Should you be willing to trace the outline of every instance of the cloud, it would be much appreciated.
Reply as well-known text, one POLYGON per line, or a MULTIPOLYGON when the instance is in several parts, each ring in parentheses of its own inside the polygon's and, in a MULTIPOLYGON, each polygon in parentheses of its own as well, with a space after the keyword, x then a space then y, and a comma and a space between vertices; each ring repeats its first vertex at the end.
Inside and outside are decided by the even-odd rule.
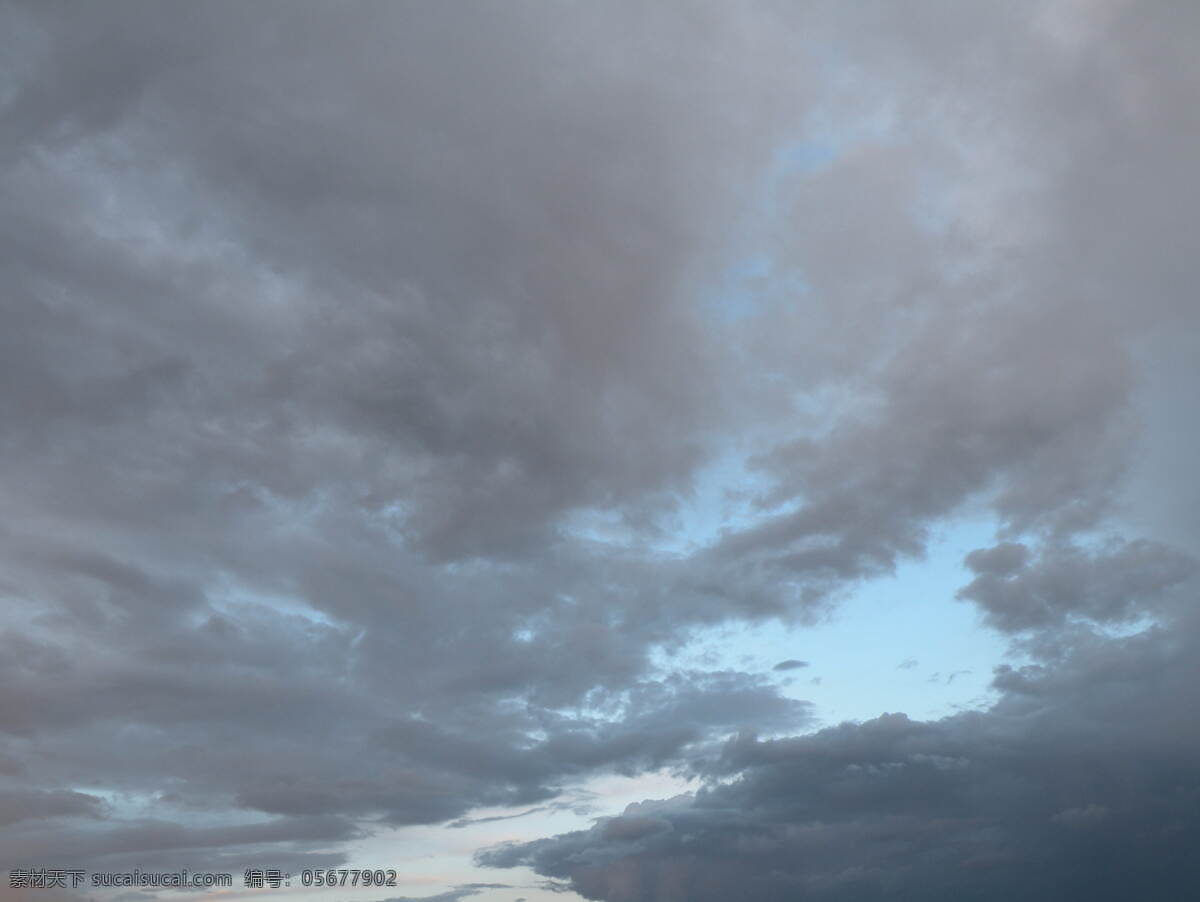
POLYGON ((510 888, 509 884, 489 883, 474 883, 460 885, 448 891, 430 896, 414 897, 392 897, 381 902, 457 902, 461 899, 476 895, 487 889, 503 889, 510 888))
POLYGON ((633 902, 677 897, 701 900, 737 897, 757 901, 802 892, 807 898, 841 900, 887 893, 933 899, 998 899, 1011 892, 1026 898, 1116 899, 1138 894, 1187 892, 1186 852, 1200 834, 1195 802, 1200 789, 1200 734, 1184 713, 1199 683, 1194 616, 1185 641, 1171 629, 1156 629, 1129 639, 1093 638, 1056 666, 1015 676, 1002 669, 996 683, 1006 693, 995 707, 923 723, 897 713, 796 738, 763 740, 747 735, 730 741, 712 775, 714 782, 691 795, 660 803, 641 803, 585 831, 482 851, 480 863, 495 867, 526 865, 551 878, 566 879, 586 898, 633 902))
MULTIPOLYGON (((710 451, 712 429, 738 413, 724 378, 726 351, 678 279, 700 247, 720 244, 727 217, 790 117, 751 115, 738 98, 779 95, 748 57, 717 74, 708 63, 729 38, 716 9, 685 19, 640 9, 549 11, 525 4, 500 14, 370 8, 332 17, 318 5, 278 4, 251 14, 232 3, 173 14, 149 4, 123 3, 75 17, 56 6, 6 6, 3 250, 5 308, 0 343, 0 413, 6 424, 6 527, 4 536, 3 725, 19 789, 80 818, 11 837, 23 849, 70 846, 79 855, 228 839, 230 855, 258 841, 241 825, 330 825, 322 834, 261 829, 262 841, 324 851, 358 834, 350 822, 433 823, 461 817, 474 806, 542 804, 568 780, 674 762, 752 722, 806 719, 805 708, 747 674, 655 674, 648 656, 682 624, 723 619, 724 603, 682 586, 687 566, 608 549, 568 529, 573 512, 602 509, 646 536, 658 535, 710 451), (125 799, 96 830, 97 811, 46 795, 79 784, 125 799), (632 41, 647 67, 669 54, 676 74, 649 91, 620 48, 632 41), (193 821, 227 825, 198 835, 193 821)), ((738 42, 782 44, 764 11, 738 42)))
POLYGON ((809 662, 795 659, 789 659, 777 663, 772 669, 775 671, 788 671, 798 669, 806 668, 810 666, 809 662))
POLYGON ((547 806, 540 806, 512 815, 506 815, 470 818, 460 818, 447 824, 447 828, 453 828, 458 829, 482 823, 489 823, 526 817, 526 816, 548 810, 547 806))
POLYGON ((69 791, 46 791, 0 790, 0 825, 7 825, 22 821, 77 815, 102 817, 103 801, 98 797, 82 793, 69 791))
POLYGON ((1057 625, 1069 616, 1082 617, 1098 622, 1130 622, 1155 611, 1168 591, 1185 582, 1195 569, 1195 561, 1178 550, 1142 539, 1133 541, 1112 541, 1094 552, 1053 542, 1042 548, 1035 559, 1024 544, 1008 543, 969 552, 964 563, 977 575, 957 596, 977 603, 986 611, 989 621, 1006 632, 1057 625))
MULTIPOLYGON (((1139 400, 1157 384, 1159 342, 1195 331, 1194 165, 1200 139, 1190 7, 1143 14, 1131 4, 1018 3, 981 11, 942 1, 895 8, 701 3, 678 9, 630 3, 490 7, 207 3, 180 8, 122 0, 104 5, 6 4, 1 11, 0 413, 5 521, 0 532, 0 846, 26 857, 70 852, 78 863, 175 862, 202 848, 210 861, 339 862, 369 828, 467 821, 480 806, 540 807, 596 774, 706 773, 725 748, 738 779, 664 811, 519 853, 552 876, 615 898, 673 894, 689 879, 688 835, 716 893, 726 874, 792 898, 794 887, 747 863, 789 848, 822 861, 813 893, 888 878, 904 830, 934 857, 911 864, 935 883, 938 858, 1003 868, 1043 833, 1108 810, 1093 833, 1044 834, 1065 860, 1116 861, 1095 837, 1139 825, 1139 802, 1113 797, 1092 757, 1111 740, 1190 787, 1179 738, 1157 720, 1139 742, 1126 729, 1165 688, 1191 692, 1166 638, 1088 651, 1104 692, 1131 695, 1112 722, 1084 715, 1096 700, 1073 683, 1088 630, 1181 620, 1195 574, 1178 529, 1142 536, 1127 479, 1143 444, 1171 447, 1195 418, 1178 404, 1143 424, 1139 400), (700 629, 742 621, 817 622, 859 585, 925 553, 931 535, 964 513, 998 524, 993 546, 963 552, 972 577, 960 594, 1037 660, 996 675, 1005 700, 993 713, 924 725, 894 718, 801 740, 737 740, 809 730, 815 711, 756 674, 659 665, 700 629), (769 261, 738 318, 714 315, 706 293, 750 255, 769 261), (824 827, 786 827, 758 789, 779 777, 781 804, 812 788, 824 827), (727 498, 731 516, 679 551, 709 494, 727 498), (1013 712, 1037 698, 1060 699, 1066 714, 1028 732, 1013 712), (1098 786, 1034 796, 1064 773, 1069 752, 1098 786), (799 139, 834 148, 818 167, 782 165, 799 139), (712 487, 713 465, 733 454, 749 475, 712 487), (595 855, 593 872, 565 863, 563 842, 595 855), (979 731, 990 724, 1010 743, 991 754, 979 731), (860 840, 872 851, 858 864, 837 852, 860 840), (973 804, 997 834, 961 821, 973 804), (894 755, 860 761, 858 744, 894 755), (913 786, 936 791, 922 811, 913 786)), ((1186 835, 1191 825, 1164 788, 1135 768, 1124 785, 1186 835)), ((1181 355, 1167 382, 1194 382, 1195 356, 1181 355)), ((1195 495, 1185 477, 1168 494, 1195 495)))

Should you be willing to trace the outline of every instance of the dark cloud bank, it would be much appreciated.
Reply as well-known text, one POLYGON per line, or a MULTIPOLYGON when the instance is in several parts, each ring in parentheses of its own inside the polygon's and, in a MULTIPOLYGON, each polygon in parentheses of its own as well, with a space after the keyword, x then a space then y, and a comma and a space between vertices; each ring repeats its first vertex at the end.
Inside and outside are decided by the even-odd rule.
MULTIPOLYGON (((603 4, 11 3, 0 6, 0 204, 0 865, 185 866, 325 866, 376 826, 450 822, 483 805, 539 806, 588 775, 671 767, 699 778, 696 794, 637 806, 586 831, 480 852, 487 866, 525 864, 595 900, 1181 899, 1195 891, 1186 865, 1200 845, 1200 629, 1195 612, 1197 311, 1200 6, 1066 1, 1054 3, 603 4), (965 556, 974 579, 959 590, 1030 662, 994 673, 995 707, 922 724, 899 713, 810 733, 811 711, 762 674, 653 668, 652 654, 680 648, 699 627, 741 620, 812 621, 858 583, 922 553, 937 528, 962 514, 995 519, 996 543, 965 556), (673 548, 710 463, 733 450, 746 455, 755 487, 733 486, 744 515, 688 552, 673 548), (745 258, 766 255, 769 273, 713 298, 745 258)), ((474 883, 443 896, 488 895, 474 883)))

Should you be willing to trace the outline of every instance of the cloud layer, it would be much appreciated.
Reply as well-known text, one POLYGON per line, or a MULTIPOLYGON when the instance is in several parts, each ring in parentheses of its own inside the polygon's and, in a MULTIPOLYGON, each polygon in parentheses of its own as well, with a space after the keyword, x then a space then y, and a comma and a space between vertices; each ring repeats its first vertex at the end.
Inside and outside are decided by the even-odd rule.
MULTIPOLYGON (((352 841, 379 827, 448 822, 482 806, 539 806, 589 776, 670 768, 702 780, 695 796, 638 807, 589 831, 483 853, 487 865, 525 863, 595 899, 854 897, 865 890, 929 898, 1139 892, 1196 838, 1193 699, 1195 525, 1157 517, 1143 500, 1172 475, 1137 468, 1196 445, 1194 408, 1156 415, 1160 347, 1196 335, 1197 14, 1188 7, 1064 3, 964 4, 458 4, 10 3, 1 8, 0 310, 0 846, 15 866, 53 854, 80 863, 179 862, 203 848, 213 870, 258 862, 336 863, 352 841), (933 534, 959 515, 994 521, 996 542, 965 557, 974 579, 958 593, 1028 654, 1032 668, 998 671, 996 708, 927 724, 896 714, 807 736, 813 706, 785 695, 771 674, 672 669, 659 660, 705 627, 744 620, 810 623, 861 583, 923 554, 933 534), (705 498, 717 494, 728 516, 687 544, 705 498), (713 467, 733 458, 741 476, 714 486, 713 467)), ((1170 378, 1181 385, 1198 375, 1186 348, 1170 378)))

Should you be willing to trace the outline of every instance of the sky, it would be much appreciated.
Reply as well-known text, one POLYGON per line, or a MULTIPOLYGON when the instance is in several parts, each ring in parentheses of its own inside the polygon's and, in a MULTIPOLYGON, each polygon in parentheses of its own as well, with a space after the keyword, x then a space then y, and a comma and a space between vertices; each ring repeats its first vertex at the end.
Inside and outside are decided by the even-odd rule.
POLYGON ((1109 900, 1187 898, 1200 834, 1200 479, 1200 177, 1200 5, 1165 0, 680 2, 29 2, 0 2, 0 871, 0 902, 140 902, 278 897, 295 902, 669 902, 1109 900), (228 889, 101 888, 93 876, 182 870, 233 874, 228 889), (300 875, 334 868, 396 871, 389 887, 304 887, 300 875), (85 871, 82 887, 29 888, 12 875, 47 868, 85 871), (244 887, 247 868, 291 874, 290 887, 244 887))

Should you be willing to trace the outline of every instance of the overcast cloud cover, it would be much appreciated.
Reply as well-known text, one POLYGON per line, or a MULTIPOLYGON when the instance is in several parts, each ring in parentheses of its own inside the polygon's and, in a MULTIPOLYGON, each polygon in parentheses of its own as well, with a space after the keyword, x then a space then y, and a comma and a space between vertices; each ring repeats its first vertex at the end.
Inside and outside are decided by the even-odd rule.
MULTIPOLYGON (((345 862, 354 843, 390 826, 467 823, 477 808, 547 809, 595 776, 670 771, 693 778, 694 793, 644 802, 584 830, 480 849, 476 874, 432 899, 534 897, 506 868, 529 866, 552 887, 611 902, 1182 899, 1193 893, 1200 836, 1200 618, 1197 589, 1200 344, 1200 5, 1186 2, 778 2, 168 3, 3 3, 0 18, 0 867, 168 868, 325 867, 345 862), (816 730, 819 712, 780 681, 820 673, 808 650, 765 671, 662 665, 709 626, 753 622, 815 624, 864 582, 924 554, 935 533, 966 517, 994 525, 994 541, 968 552, 958 600, 1013 643, 1014 661, 991 674, 994 704, 927 722, 900 712, 816 730)), ((887 668, 911 669, 909 648, 884 648, 887 668)))

